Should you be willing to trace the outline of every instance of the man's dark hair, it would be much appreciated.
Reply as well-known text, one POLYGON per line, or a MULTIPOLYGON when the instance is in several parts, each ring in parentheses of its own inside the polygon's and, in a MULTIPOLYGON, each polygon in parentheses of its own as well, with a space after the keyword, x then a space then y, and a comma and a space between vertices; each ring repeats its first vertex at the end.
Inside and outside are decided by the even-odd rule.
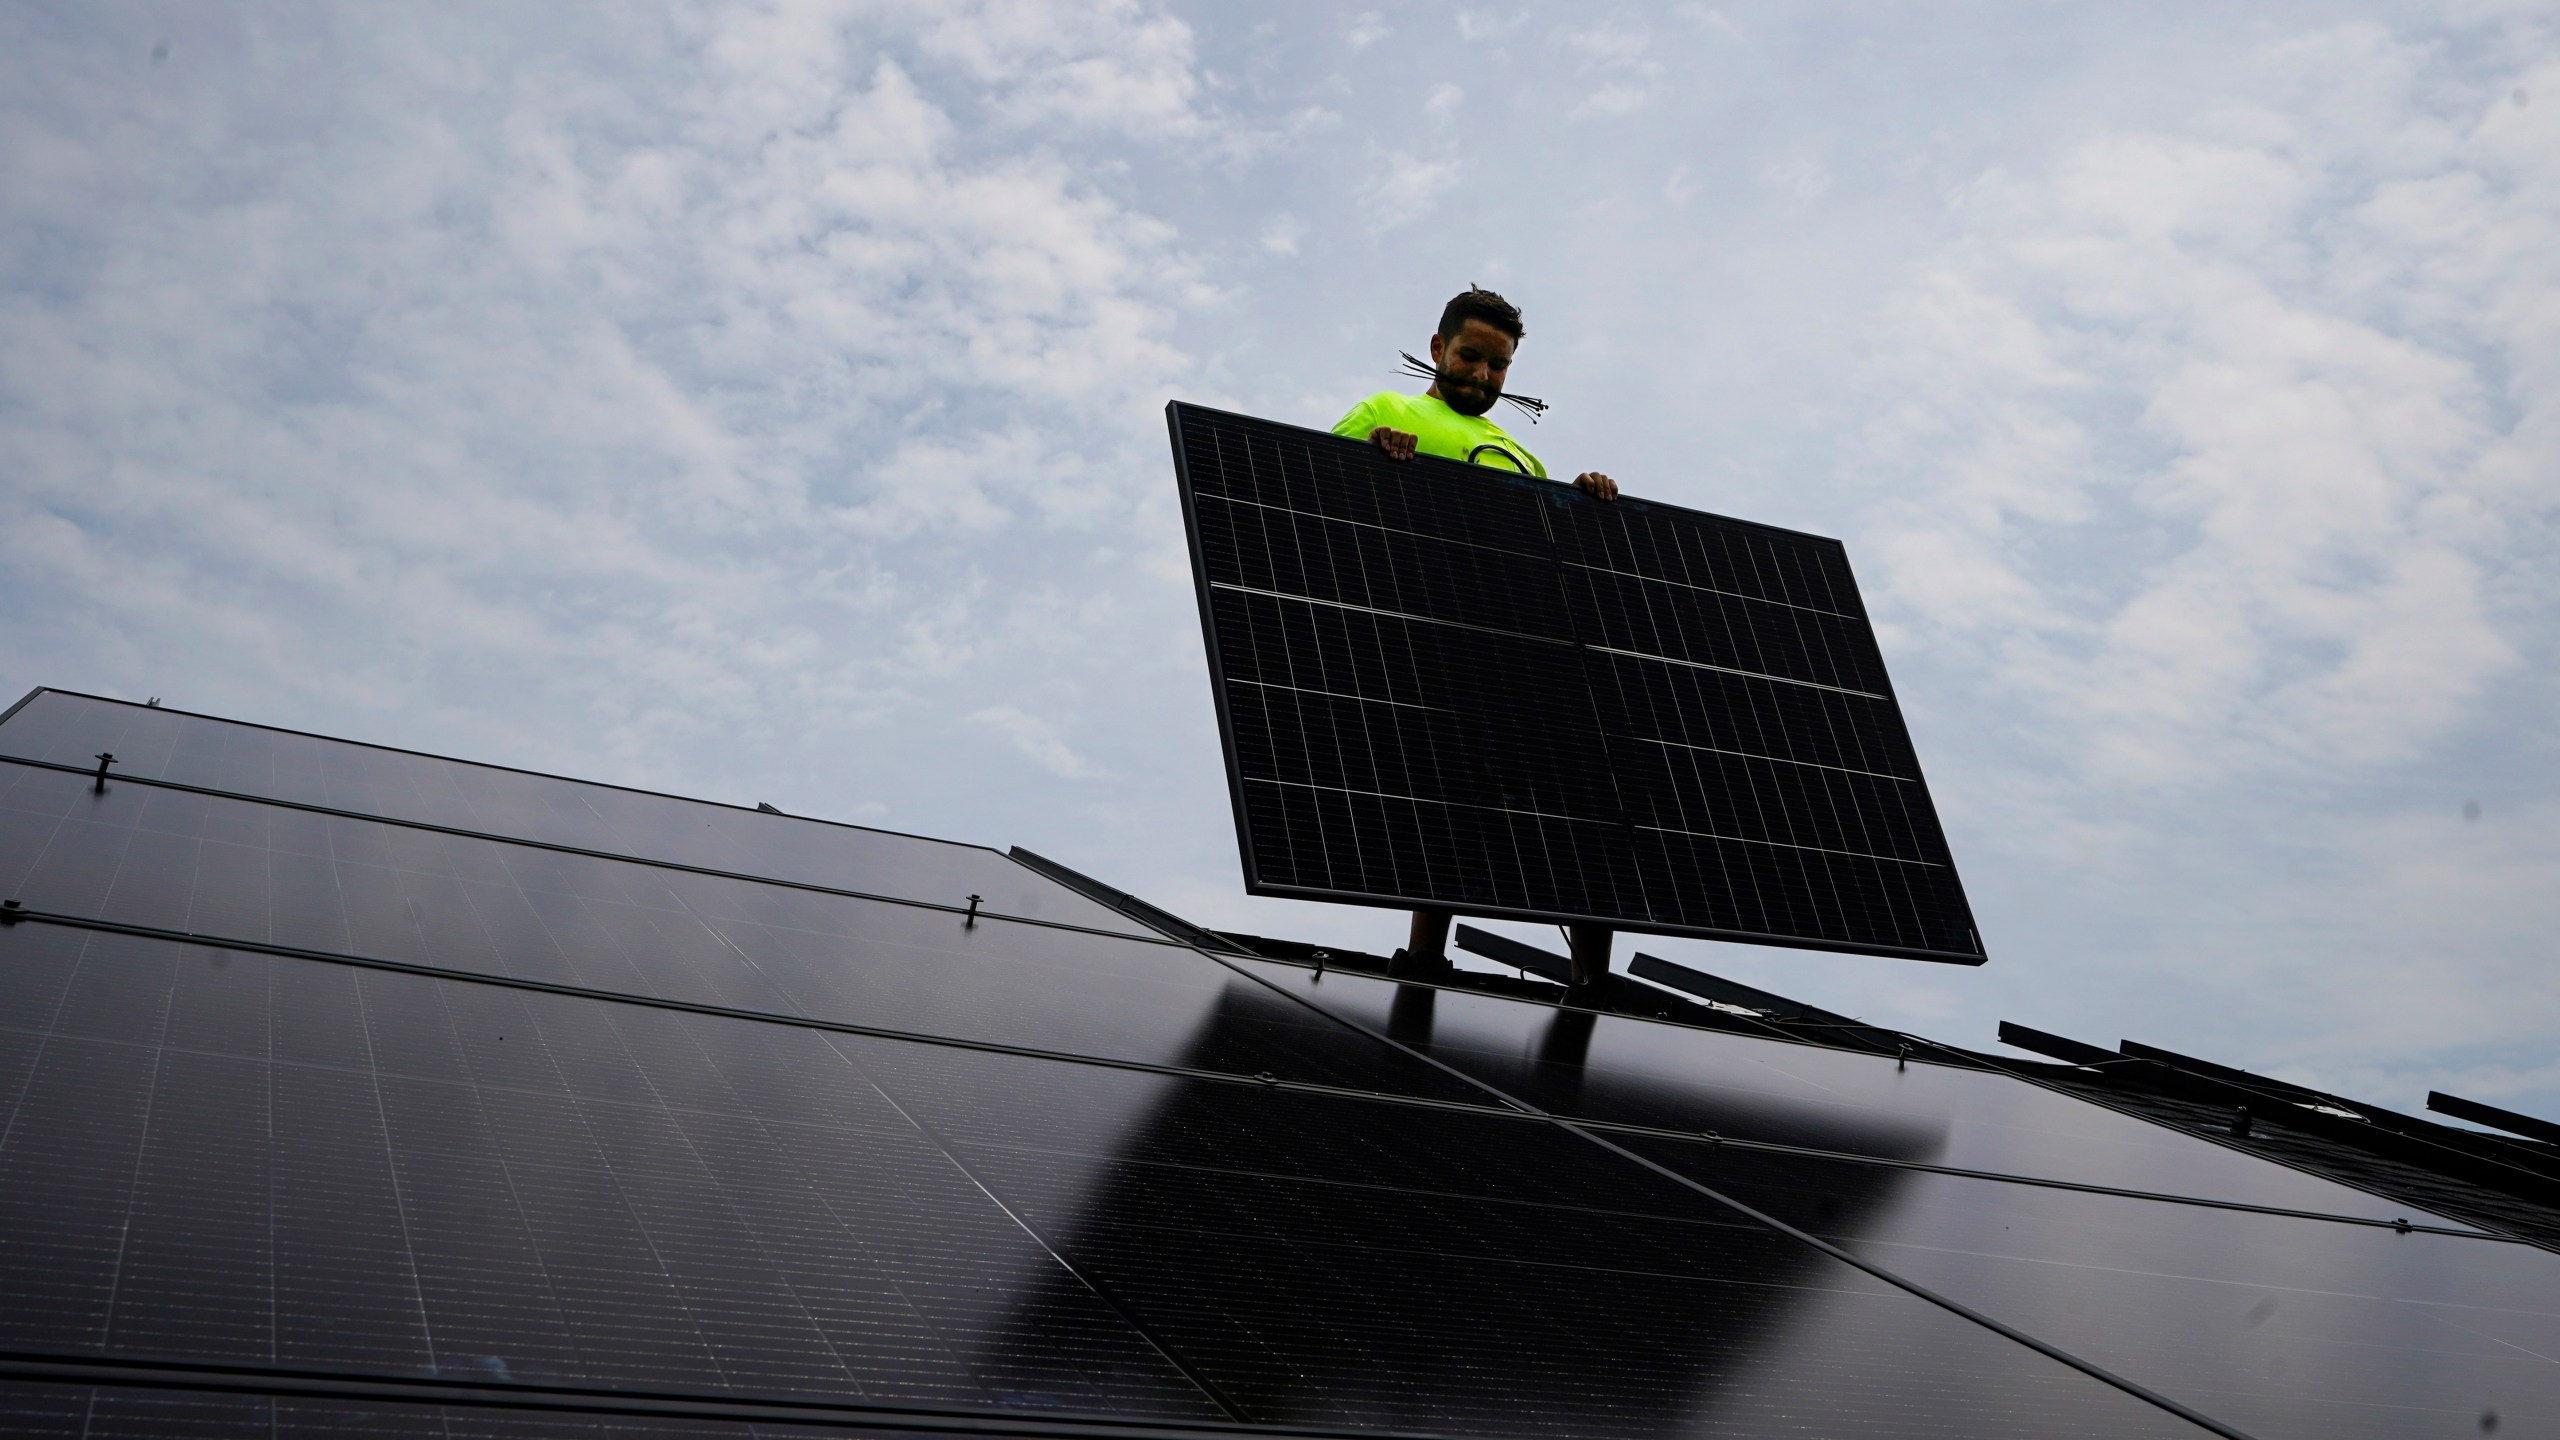
POLYGON ((1525 337, 1520 311, 1497 293, 1471 285, 1469 289, 1450 300, 1444 308, 1437 332, 1442 340, 1454 338, 1469 319, 1479 320, 1512 338, 1516 343, 1525 337))

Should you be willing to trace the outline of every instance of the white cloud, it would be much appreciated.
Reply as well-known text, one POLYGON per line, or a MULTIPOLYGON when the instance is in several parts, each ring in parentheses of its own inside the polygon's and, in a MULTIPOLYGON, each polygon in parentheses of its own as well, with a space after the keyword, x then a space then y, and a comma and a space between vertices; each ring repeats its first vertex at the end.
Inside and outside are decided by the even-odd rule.
POLYGON ((926 55, 955 64, 976 83, 989 88, 996 110, 1017 124, 1065 123, 1155 140, 1201 133, 1209 122, 1195 109, 1198 87, 1192 30, 1180 19, 1150 12, 1134 0, 1058 5, 1036 0, 969 0, 962 4, 929 8, 941 17, 924 32, 919 46, 926 55))
POLYGON ((1380 41, 1392 37, 1393 31, 1385 23, 1381 14, 1375 11, 1367 11, 1354 16, 1343 36, 1344 45, 1354 53, 1364 51, 1380 41))
POLYGON ((1443 198, 1458 185, 1468 171, 1465 162, 1453 154, 1419 152, 1409 149, 1380 149, 1371 155, 1369 178, 1359 191, 1362 217, 1374 231, 1387 231, 1414 223, 1432 212, 1443 198))
POLYGON ((1614 15, 1586 27, 1564 33, 1565 46, 1580 57, 1576 72, 1591 85, 1571 113, 1573 118, 1626 116, 1644 108, 1655 98, 1663 67, 1650 57, 1651 35, 1642 25, 1614 15))
POLYGON ((1708 6, 1695 0, 1685 0, 1672 7, 1672 12, 1685 21, 1705 32, 1727 37, 1739 38, 1739 30, 1733 21, 1720 9, 1708 6))
POLYGON ((967 718, 1003 736, 1021 755, 1058 777, 1070 780, 1108 779, 1108 775, 1066 744, 1052 724, 1009 704, 978 711, 967 718))
MULTIPOLYGON (((2560 338, 2517 332, 2521 303, 2560 282, 2560 263, 2514 262, 2543 245, 2560 258, 2560 223, 2530 165, 2500 157, 2484 128, 2440 127, 2427 154, 2375 154, 2358 131, 2340 136, 2259 116, 2205 124, 2206 135, 2104 134, 2076 143, 2044 178, 1989 175, 1964 200, 1974 231, 1927 270, 1896 312, 1895 405, 1870 448, 1931 455, 1918 489, 1876 512, 1870 544, 1887 555, 1892 597, 1942 643, 1996 647, 1990 663, 2010 691, 2045 709, 2091 774, 2116 784, 2210 784, 2241 769, 2362 767, 2408 759, 2448 736, 2519 653, 2483 583, 2533 504, 2494 479, 2548 424, 2554 396, 2512 384, 2514 354, 2560 338), (2106 553, 2127 522, 2159 538, 2141 557, 2106 553), (2454 226, 2407 190, 2488 210, 2454 226), (2498 284, 2466 293, 2439 277, 2495 271, 2498 284)), ((2406 58, 2365 48, 2363 81, 2379 90, 2406 58)))
POLYGON ((1823 197, 1834 185, 1834 177, 1818 155, 1799 153, 1769 160, 1761 166, 1760 177, 1762 184, 1789 200, 1799 203, 1809 203, 1823 197))
POLYGON ((1360 212, 1372 232, 1380 233, 1409 225, 1431 214, 1443 199, 1465 179, 1470 168, 1459 143, 1456 120, 1466 98, 1463 87, 1446 81, 1432 87, 1423 97, 1424 134, 1410 143, 1393 147, 1371 144, 1367 179, 1357 192, 1360 212))
POLYGON ((1567 44, 1582 57, 1581 64, 1583 69, 1630 70, 1645 64, 1651 35, 1639 24, 1614 16, 1581 29, 1568 32, 1565 37, 1567 44))
POLYGON ((544 747, 587 728, 603 753, 656 772, 674 752, 782 727, 837 733, 948 702, 934 697, 1046 622, 1037 604, 989 582, 1019 551, 1127 514, 1149 488, 1092 442, 1096 417, 1147 407, 1184 363, 1165 333, 1199 289, 1167 229, 1097 191, 1048 148, 963 144, 950 107, 918 85, 914 63, 954 62, 999 90, 1007 112, 1159 127, 1178 118, 1188 33, 1125 5, 1061 21, 993 5, 939 20, 902 63, 897 32, 865 32, 824 6, 684 11, 669 30, 598 31, 589 50, 553 54, 420 12, 347 13, 322 26, 229 11, 174 47, 163 90, 136 104, 116 53, 91 46, 19 53, 0 132, 63 182, 8 197, 8 230, 58 239, 0 253, 0 469, 0 595, 50 637, 20 659, 125 652, 165 691, 172 656, 214 647, 227 689, 267 715, 298 702, 417 715, 416 697, 476 728, 549 695, 544 747), (365 86, 302 86, 283 75, 366 74, 365 86))
POLYGON ((2505 824, 2464 826, 2458 808, 2486 755, 2539 754, 2513 737, 2537 723, 2560 586, 2537 554, 2551 535, 2560 455, 2560 132, 2530 133, 2495 65, 2467 77, 2437 44, 2357 27, 2274 41, 2240 63, 2243 103, 2059 138, 2049 162, 1983 172, 1955 196, 1950 239, 1916 262, 1879 326, 1856 465, 1876 493, 1856 540, 1908 694, 1965 695, 1944 772, 1980 875, 2019 866, 2009 885, 2069 895, 2068 965, 2140 965, 2154 1025, 2265 1070, 2405 1103, 2421 1082, 2509 1095, 2554 1083, 2548 1019, 2560 1005, 2537 938, 2560 920, 2550 888, 2527 879, 2560 847, 2560 816, 2541 777, 2501 776, 2505 824))

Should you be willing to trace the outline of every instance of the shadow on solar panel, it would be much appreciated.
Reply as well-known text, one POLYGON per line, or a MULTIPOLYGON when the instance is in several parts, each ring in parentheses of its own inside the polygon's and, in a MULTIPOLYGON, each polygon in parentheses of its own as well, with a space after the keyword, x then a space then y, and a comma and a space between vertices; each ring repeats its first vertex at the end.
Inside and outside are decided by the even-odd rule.
POLYGON ((1176 403, 1168 411, 1248 889, 1253 893, 1977 964, 1984 951, 1840 542, 1630 497, 1598 502, 1570 486, 1426 456, 1392 463, 1370 445, 1322 432, 1176 403))
MULTIPOLYGON (((1051 1273, 1008 1314, 999 1347, 1029 1347, 1072 1330, 1099 1288, 1233 1410, 1251 1422, 1502 1435, 1754 1434, 1755 1413, 1806 1351, 1859 1346, 1876 1307, 1819 1253, 1723 1215, 1701 1215, 1689 1196, 1638 1170, 1608 1166, 1556 1132, 1506 1116, 1314 1097, 1188 1080, 1109 1076, 1098 1083, 1152 1091, 1156 1101, 1111 1138, 1081 1139, 1073 1116, 1086 1099, 1049 1086, 1029 1102, 1050 1111, 1037 1154, 980 1148, 965 1157, 1024 1208, 1073 1270, 1051 1273)), ((1906 1118, 1826 1115, 1770 1097, 1708 1092, 1654 1076, 1593 1074, 1620 1104, 1703 1128, 1788 1118, 1833 1127, 1838 1140, 1912 1158, 1934 1150, 1934 1129, 1906 1118)), ((1219 1065, 1286 1008, 1251 990, 1231 989, 1204 1019, 1182 1064, 1219 1065)), ((1828 1221, 1856 1226, 1888 1213, 1912 1172, 1871 1165, 1829 1199, 1828 1221)), ((1547 1092, 1584 1066, 1549 1055, 1524 1063, 1547 1092)), ((1589 1013, 1555 1008, 1550 1027, 1589 1023, 1589 1013)), ((1831 1395, 1835 1421, 1864 1401, 1831 1395)))

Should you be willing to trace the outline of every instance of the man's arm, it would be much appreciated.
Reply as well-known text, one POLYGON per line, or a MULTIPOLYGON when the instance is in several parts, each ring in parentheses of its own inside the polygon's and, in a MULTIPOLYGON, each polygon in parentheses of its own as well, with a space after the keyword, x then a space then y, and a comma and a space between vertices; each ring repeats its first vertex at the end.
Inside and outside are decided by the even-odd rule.
POLYGON ((1375 413, 1371 400, 1364 399, 1331 428, 1334 433, 1357 439, 1365 439, 1377 446, 1393 460, 1409 460, 1416 452, 1418 436, 1375 423, 1375 413))
POLYGON ((1353 412, 1334 422, 1335 436, 1348 436, 1356 441, 1367 441, 1387 452, 1389 461, 1406 461, 1413 458, 1413 447, 1422 440, 1392 426, 1377 424, 1377 411, 1370 401, 1378 398, 1374 396, 1351 407, 1353 412))

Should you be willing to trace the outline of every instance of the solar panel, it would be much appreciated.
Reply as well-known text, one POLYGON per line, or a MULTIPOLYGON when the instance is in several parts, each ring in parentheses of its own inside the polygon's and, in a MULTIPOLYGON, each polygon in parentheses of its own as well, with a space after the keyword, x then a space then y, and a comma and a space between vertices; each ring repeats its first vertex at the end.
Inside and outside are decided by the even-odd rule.
POLYGON ((957 905, 973 892, 985 895, 985 911, 1152 937, 1150 928, 1029 872, 996 851, 980 846, 796 817, 433 756, 55 690, 38 690, 0 719, 0 755, 90 769, 100 751, 114 753, 113 776, 152 778, 236 794, 754 876, 957 905))
MULTIPOLYGON (((1545 1063, 1556 1028, 1573 1018, 1565 1008, 1446 988, 1436 990, 1429 1023, 1407 1040, 1474 1078, 1541 1109, 1599 1122, 1897 1162, 1922 1162, 2062 1184, 2174 1192, 2228 1203, 2282 1208, 2385 1222, 2404 1215, 2425 1226, 2459 1224, 2410 1203, 2371 1194, 2000 1073, 1798 1043, 1712 1032, 1604 1012, 1594 1019, 1575 1074, 1545 1063)), ((1241 959, 1234 962, 1373 1032, 1391 1030, 1399 996, 1426 988, 1333 969, 1318 979, 1306 967, 1241 959)))
POLYGON ((1837 541, 1632 498, 1602 503, 1562 485, 1426 456, 1400 463, 1345 437, 1177 403, 1168 410, 1248 888, 1258 894, 1605 924, 1641 931, 1978 964, 1984 952, 1841 545, 1837 541))
MULTIPOLYGON (((2255 1139, 2191 1132, 2167 1095, 2139 1107, 2123 1072, 1977 1066, 1931 1046, 1900 1060, 1840 1017, 1700 974, 1690 992, 1768 1013, 1768 1036, 1609 1011, 1661 968, 1623 976, 1596 1007, 1531 1002, 1507 975, 1394 981, 1364 955, 1317 967, 684 868, 647 827, 694 828, 682 801, 634 809, 631 858, 63 770, 1 757, 0 980, 0 1433, 88 1435, 819 1433, 1134 1435, 1768 1436, 1806 1434, 2348 1437, 2547 1432, 2560 1414, 2560 1250, 2446 1224, 2381 1167, 2323 1178, 2290 1167, 2316 1133, 2262 1114, 2255 1139)), ((944 894, 989 852, 946 846, 914 873, 944 894)), ((1557 972, 1554 953, 1459 927, 1460 944, 1557 972)))
POLYGON ((1709 1435, 1842 1434, 2164 1437, 2194 1433, 2162 1412, 1536 1121, 715 1018, 297 959, 23 924, 0 928, 0 1052, 31 1056, 0 1107, 0 1349, 59 1360, 87 1355, 540 1387, 949 1407, 1516 1437, 1709 1435))
POLYGON ((849 1037, 294 960, 21 924, 0 930, 0 1051, 25 1050, 33 1062, 0 1111, 0 1348, 22 1355, 116 1354, 507 1383, 630 1387, 1209 1418, 1218 1409, 1090 1286, 1037 1334, 1010 1321, 1005 1297, 1037 1289, 1060 1262, 913 1121, 914 1098, 882 1091, 849 1037))
POLYGON ((1151 1063, 1200 1054, 1193 1038, 1208 1011, 1243 1005, 1221 1029, 1231 1043, 1204 1068, 1464 1101, 1474 1093, 1427 1065, 1350 1034, 1307 1025, 1303 1013, 1186 947, 987 918, 972 926, 944 911, 714 876, 122 782, 94 795, 86 778, 0 760, 0 894, 34 911, 228 940, 664 999, 674 1002, 1151 1063))
POLYGON ((2506 1242, 2054 1189, 1967 1177, 1901 1171, 1881 1202, 1871 1167, 1639 1137, 1628 1145, 1740 1200, 2133 1379, 2192 1398, 2211 1395, 2210 1413, 2262 1440, 2382 1440, 2421 1433, 2484 1434, 2480 1413, 2503 1414, 2520 1426, 2560 1413, 2560 1367, 2548 1359, 2560 1330, 2560 1255, 2506 1242))

